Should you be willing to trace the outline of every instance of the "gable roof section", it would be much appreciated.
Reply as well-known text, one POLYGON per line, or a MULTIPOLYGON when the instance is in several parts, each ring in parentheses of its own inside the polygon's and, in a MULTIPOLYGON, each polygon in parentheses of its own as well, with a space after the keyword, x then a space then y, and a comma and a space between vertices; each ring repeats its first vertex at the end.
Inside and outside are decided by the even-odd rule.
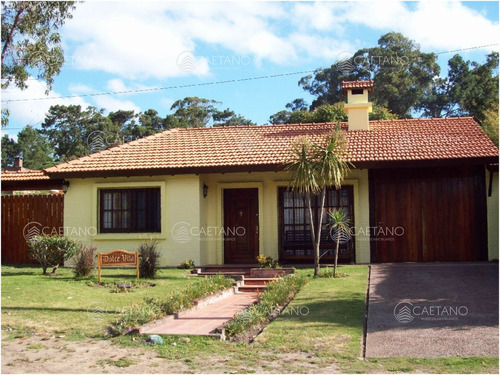
MULTIPOLYGON (((335 128, 335 123, 314 123, 277 125, 174 129, 166 131, 49 168, 45 171, 52 177, 72 177, 126 175, 141 175, 274 170, 281 170, 290 153, 291 142, 298 137, 307 136, 313 141, 320 141, 323 136, 335 128)), ((464 118, 370 121, 370 130, 347 131, 348 151, 351 156, 350 161, 358 168, 388 167, 397 163, 413 164, 427 162, 446 164, 455 163, 489 163, 498 161, 498 150, 471 117, 464 118)), ((347 123, 342 123, 342 129, 347 130, 347 123)))
POLYGON ((33 170, 23 169, 25 170, 13 171, 1 171, 1 178, 2 182, 7 182, 7 181, 11 182, 28 181, 48 180, 51 178, 45 174, 43 170, 33 170))

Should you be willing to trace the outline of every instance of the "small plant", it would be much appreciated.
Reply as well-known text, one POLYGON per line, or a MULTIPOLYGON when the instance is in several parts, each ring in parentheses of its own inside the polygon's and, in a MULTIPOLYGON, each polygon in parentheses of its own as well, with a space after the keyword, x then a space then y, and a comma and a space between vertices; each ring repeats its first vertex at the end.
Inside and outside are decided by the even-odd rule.
POLYGON ((90 276, 95 268, 96 267, 95 256, 97 249, 94 245, 85 245, 80 247, 76 256, 76 262, 73 270, 76 278, 82 278, 90 276))
POLYGON ((349 225, 350 221, 346 212, 342 209, 336 209, 328 214, 330 221, 329 226, 331 227, 330 231, 332 231, 332 238, 336 243, 334 263, 333 273, 333 277, 336 277, 337 270, 338 256, 340 243, 343 241, 348 242, 351 238, 349 225))
POLYGON ((186 260, 178 265, 177 266, 178 269, 194 269, 195 267, 195 265, 194 260, 190 259, 186 259, 186 260))
POLYGON ((154 278, 159 267, 158 265, 161 254, 158 249, 158 241, 153 241, 151 242, 145 242, 140 244, 139 251, 139 274, 141 278, 154 278))
POLYGON ((334 268, 328 267, 327 267, 323 269, 316 275, 316 277, 321 278, 340 278, 345 277, 348 275, 347 274, 340 272, 334 272, 334 268))
POLYGON ((67 237, 55 235, 36 235, 27 241, 28 247, 28 255, 29 257, 38 261, 42 267, 45 276, 49 267, 53 267, 52 274, 55 274, 60 264, 72 257, 78 251, 78 244, 67 237))
POLYGON ((272 260, 274 259, 271 257, 266 257, 265 255, 261 254, 256 257, 257 263, 258 261, 259 268, 280 268, 280 266, 276 260, 272 260))

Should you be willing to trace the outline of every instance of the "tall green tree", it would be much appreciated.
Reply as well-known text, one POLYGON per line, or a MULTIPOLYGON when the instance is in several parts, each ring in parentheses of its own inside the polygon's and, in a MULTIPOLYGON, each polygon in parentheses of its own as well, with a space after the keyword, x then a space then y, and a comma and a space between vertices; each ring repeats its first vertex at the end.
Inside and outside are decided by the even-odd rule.
POLYGON ((176 111, 172 114, 167 116, 165 120, 166 128, 189 127, 194 127, 194 128, 210 126, 245 125, 253 124, 252 122, 228 109, 221 111, 216 108, 222 103, 214 100, 196 97, 187 97, 177 101, 172 105, 171 110, 176 111))
POLYGON ((466 61, 458 54, 452 57, 448 63, 449 67, 447 77, 443 78, 437 78, 430 84, 425 97, 421 102, 419 107, 423 112, 424 116, 431 117, 473 116, 476 121, 482 124, 486 117, 486 113, 493 105, 497 104, 499 99, 498 90, 499 90, 498 73, 499 55, 497 51, 487 55, 485 64, 481 64, 471 61, 466 61))
POLYGON ((114 124, 109 117, 104 116, 103 111, 91 106, 84 110, 78 105, 55 105, 50 108, 42 125, 41 134, 47 138, 51 145, 57 163, 66 162, 76 158, 88 155, 91 150, 92 142, 99 139, 103 149, 115 144, 113 144, 121 130, 118 124, 114 124))
POLYGON ((344 61, 338 61, 329 68, 317 70, 314 74, 303 77, 299 82, 299 86, 316 97, 311 106, 311 110, 321 105, 335 103, 344 100, 341 88, 342 81, 375 79, 376 83, 372 99, 377 105, 385 107, 400 118, 411 117, 411 112, 424 96, 425 90, 435 77, 439 75, 440 70, 435 53, 422 53, 418 44, 399 33, 392 32, 382 36, 378 41, 378 46, 358 50, 351 58, 344 61))
POLYGON ((53 166, 55 163, 52 154, 52 148, 47 139, 40 134, 40 131, 28 125, 18 134, 18 141, 17 141, 23 156, 23 166, 29 169, 33 169, 37 170, 47 168, 53 166))
POLYGON ((326 229, 323 224, 324 207, 327 188, 332 186, 338 189, 348 174, 352 165, 348 161, 346 133, 339 126, 331 133, 326 135, 322 141, 317 144, 313 144, 305 137, 292 143, 290 158, 286 166, 289 176, 291 190, 304 196, 307 203, 311 235, 314 252, 314 275, 318 275, 320 268, 320 252, 321 232, 326 229), (312 196, 320 194, 318 213, 312 211, 312 196))
POLYGON ((21 89, 27 88, 27 79, 36 71, 37 77, 44 80, 47 84, 47 94, 50 90, 55 76, 59 73, 64 62, 64 56, 58 31, 67 19, 72 17, 71 13, 75 8, 75 2, 71 1, 1 1, 2 15, 1 38, 2 50, 1 55, 2 89, 7 88, 12 82, 21 89))
POLYGON ((21 152, 20 146, 18 145, 16 141, 11 138, 6 134, 3 134, 1 141, 1 167, 3 171, 7 167, 13 166, 15 157, 17 157, 21 152))

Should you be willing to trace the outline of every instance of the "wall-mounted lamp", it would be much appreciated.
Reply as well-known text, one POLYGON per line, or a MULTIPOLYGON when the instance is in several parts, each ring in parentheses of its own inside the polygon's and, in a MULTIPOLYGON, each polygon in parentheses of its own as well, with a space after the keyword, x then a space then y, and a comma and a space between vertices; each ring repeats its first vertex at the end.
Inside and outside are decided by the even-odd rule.
POLYGON ((203 186, 203 197, 206 198, 208 194, 208 187, 205 183, 203 186))
POLYGON ((62 184, 62 190, 64 194, 66 194, 68 190, 69 185, 70 185, 69 181, 64 181, 62 184))

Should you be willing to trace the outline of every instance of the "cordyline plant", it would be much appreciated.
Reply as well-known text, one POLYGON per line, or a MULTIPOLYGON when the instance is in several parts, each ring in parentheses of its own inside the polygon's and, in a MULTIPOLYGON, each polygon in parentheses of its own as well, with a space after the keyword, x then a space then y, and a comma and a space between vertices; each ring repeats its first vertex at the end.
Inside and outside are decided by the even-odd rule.
POLYGON ((349 236, 350 236, 350 226, 349 228, 350 220, 346 212, 341 208, 340 209, 336 209, 331 212, 328 212, 332 233, 337 238, 333 238, 336 242, 336 246, 334 260, 334 264, 333 277, 336 277, 338 258, 339 249, 343 234, 349 236))
POLYGON ((292 143, 291 156, 286 166, 289 176, 291 190, 304 196, 306 200, 309 214, 311 235, 314 252, 314 275, 316 276, 320 269, 320 246, 324 206, 327 187, 333 186, 338 190, 353 165, 348 160, 346 133, 341 129, 338 123, 334 131, 324 136, 318 144, 314 144, 306 137, 300 138, 292 143), (319 207, 319 215, 314 215, 312 208, 312 197, 319 196, 320 200, 319 207))

